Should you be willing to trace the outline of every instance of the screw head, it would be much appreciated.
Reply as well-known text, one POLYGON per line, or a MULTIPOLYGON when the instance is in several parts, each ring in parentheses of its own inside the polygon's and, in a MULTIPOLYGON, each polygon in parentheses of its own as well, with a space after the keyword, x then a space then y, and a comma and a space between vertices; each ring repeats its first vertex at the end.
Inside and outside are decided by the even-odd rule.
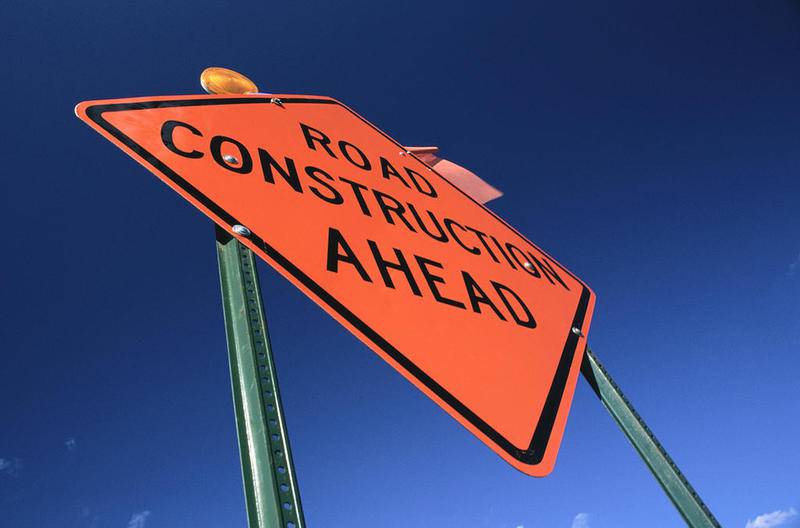
POLYGON ((246 227, 242 225, 237 224, 233 226, 232 227, 232 231, 237 234, 241 236, 245 236, 246 237, 251 235, 251 231, 246 227))
POLYGON ((279 98, 271 98, 270 101, 273 104, 275 104, 279 106, 282 106, 282 100, 279 98))
POLYGON ((238 164, 239 160, 235 157, 231 155, 227 154, 223 156, 223 160, 227 163, 234 164, 238 164))
POLYGON ((410 152, 406 150, 402 151, 400 151, 399 154, 401 156, 405 156, 409 154, 410 154, 410 152))
POLYGON ((576 327, 572 327, 571 332, 572 330, 572 333, 579 336, 580 337, 585 337, 581 330, 580 329, 576 327))
POLYGON ((526 261, 523 263, 523 267, 529 270, 532 269, 533 269, 533 264, 530 262, 526 261))

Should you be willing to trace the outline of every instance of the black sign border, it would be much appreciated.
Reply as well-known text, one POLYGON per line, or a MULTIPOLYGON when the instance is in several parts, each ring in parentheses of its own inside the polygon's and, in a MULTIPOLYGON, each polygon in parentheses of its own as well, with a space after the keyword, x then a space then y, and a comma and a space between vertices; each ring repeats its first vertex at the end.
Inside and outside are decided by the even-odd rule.
MULTIPOLYGON (((399 364, 410 374, 513 458, 525 464, 534 466, 543 460, 560 406, 563 394, 579 340, 578 334, 568 330, 563 350, 544 406, 530 443, 527 449, 519 449, 424 372, 385 339, 279 252, 268 244, 255 232, 247 238, 263 251, 275 262, 399 364)), ((228 224, 229 229, 240 222, 150 153, 104 119, 103 114, 109 112, 192 106, 247 104, 274 104, 271 96, 227 97, 221 96, 207 98, 145 101, 89 105, 84 112, 90 119, 228 224)), ((404 151, 404 147, 345 105, 336 100, 310 97, 280 97, 280 104, 332 104, 339 105, 404 151)), ((587 285, 552 259, 557 266, 581 285, 582 291, 571 327, 582 328, 591 297, 591 292, 587 285)), ((479 206, 542 253, 549 256, 515 229, 438 173, 433 171, 442 180, 479 206)))

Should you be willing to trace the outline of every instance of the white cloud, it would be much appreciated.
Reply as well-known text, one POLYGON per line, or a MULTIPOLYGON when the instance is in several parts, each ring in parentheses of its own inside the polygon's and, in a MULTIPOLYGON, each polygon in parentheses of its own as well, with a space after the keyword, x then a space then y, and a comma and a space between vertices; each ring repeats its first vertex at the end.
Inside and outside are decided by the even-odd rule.
POLYGON ((574 518, 572 522, 572 528, 589 528, 589 513, 578 513, 574 518))
POLYGON ((152 513, 148 510, 143 511, 139 512, 133 514, 128 524, 127 528, 144 528, 148 518, 152 513))
POLYGON ((0 474, 4 474, 13 477, 17 477, 22 466, 21 460, 17 458, 0 458, 0 474))
POLYGON ((800 254, 798 254, 797 258, 790 264, 788 270, 787 275, 791 277, 795 275, 799 270, 800 272, 800 254))
POLYGON ((767 528, 788 527, 796 524, 793 521, 797 520, 798 513, 796 509, 791 507, 787 510, 778 510, 760 515, 752 520, 748 519, 745 528, 767 528))

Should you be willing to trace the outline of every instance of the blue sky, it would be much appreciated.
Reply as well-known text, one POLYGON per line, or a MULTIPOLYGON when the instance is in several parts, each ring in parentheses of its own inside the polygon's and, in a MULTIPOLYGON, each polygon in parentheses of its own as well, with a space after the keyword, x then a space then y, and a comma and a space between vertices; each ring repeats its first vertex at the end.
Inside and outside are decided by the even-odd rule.
MULTIPOLYGON (((763 528, 798 526, 800 502, 800 393, 796 358, 800 337, 800 155, 797 148, 800 82, 800 3, 791 1, 555 3, 531 2, 378 3, 144 2, 6 2, 0 8, 3 30, 2 212, 4 223, 0 406, 0 527, 132 528, 245 526, 212 228, 207 219, 74 117, 73 106, 83 99, 200 93, 198 75, 207 65, 227 66, 247 73, 266 91, 329 95, 340 99, 404 144, 434 145, 507 193, 490 207, 589 283, 599 296, 589 343, 724 526, 763 528)), ((266 265, 261 277, 308 526, 565 527, 681 526, 680 518, 585 383, 579 382, 556 468, 546 479, 529 479, 511 468, 266 265)))

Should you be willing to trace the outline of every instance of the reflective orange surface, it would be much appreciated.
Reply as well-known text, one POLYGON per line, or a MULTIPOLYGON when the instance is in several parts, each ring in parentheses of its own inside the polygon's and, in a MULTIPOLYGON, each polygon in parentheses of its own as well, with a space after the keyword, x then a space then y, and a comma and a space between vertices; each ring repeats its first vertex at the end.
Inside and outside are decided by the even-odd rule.
POLYGON ((594 304, 593 292, 557 261, 353 111, 333 99, 318 96, 274 95, 281 103, 256 95, 159 97, 81 103, 76 110, 79 117, 134 158, 225 229, 241 223, 254 234, 238 238, 306 294, 513 466, 528 474, 542 477, 553 469, 579 371, 594 304))

